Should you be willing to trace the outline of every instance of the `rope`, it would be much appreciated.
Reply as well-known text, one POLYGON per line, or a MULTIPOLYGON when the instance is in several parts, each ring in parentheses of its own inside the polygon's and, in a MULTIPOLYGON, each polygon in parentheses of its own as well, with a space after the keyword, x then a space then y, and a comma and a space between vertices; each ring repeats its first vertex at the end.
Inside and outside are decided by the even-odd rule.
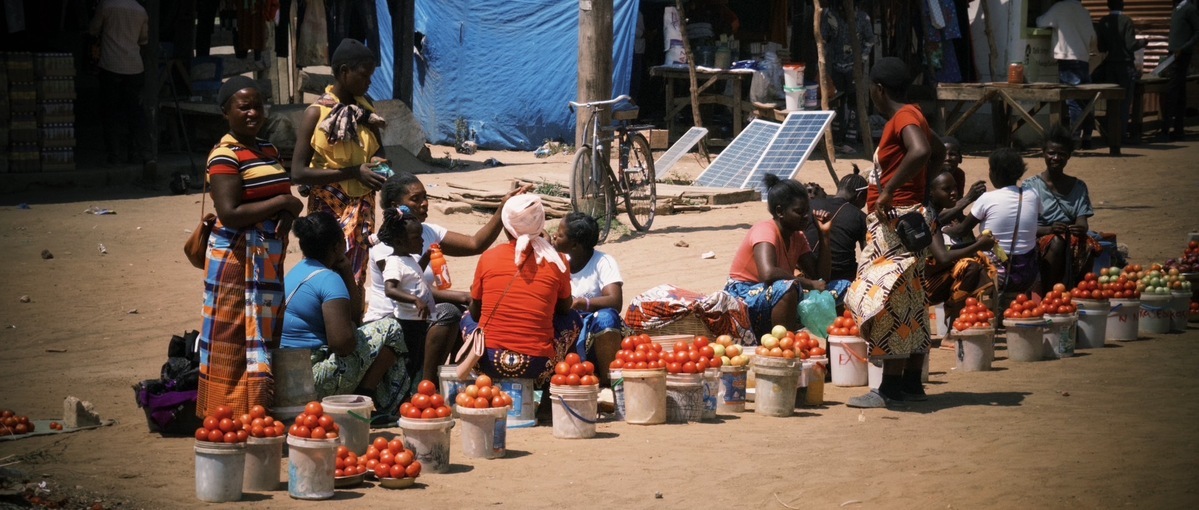
POLYGON ((568 405, 561 395, 555 395, 564 409, 572 416, 579 420, 589 424, 596 424, 598 420, 592 420, 585 418, 579 414, 568 405))

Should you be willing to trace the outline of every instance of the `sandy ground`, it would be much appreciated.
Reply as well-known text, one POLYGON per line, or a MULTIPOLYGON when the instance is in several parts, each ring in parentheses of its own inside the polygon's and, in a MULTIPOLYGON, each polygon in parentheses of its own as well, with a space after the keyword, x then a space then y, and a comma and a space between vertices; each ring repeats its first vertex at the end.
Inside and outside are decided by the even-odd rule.
MULTIPOLYGON (((491 462, 452 456, 453 473, 424 475, 416 488, 397 493, 375 487, 339 491, 329 506, 350 508, 399 502, 416 507, 554 507, 951 508, 1006 507, 1071 508, 1195 508, 1199 503, 1199 409, 1196 379, 1198 329, 1116 344, 1061 361, 1015 365, 999 350, 994 372, 958 374, 948 351, 933 352, 930 400, 901 410, 857 411, 840 404, 862 389, 827 387, 827 406, 803 409, 790 419, 765 418, 752 414, 722 415, 716 423, 643 427, 603 422, 596 440, 554 440, 548 427, 509 431, 509 456, 491 462)), ((150 433, 132 399, 131 384, 158 374, 170 336, 199 327, 202 275, 185 262, 179 247, 198 217, 198 196, 169 196, 149 189, 40 190, 0 199, 0 376, 0 405, 37 418, 56 418, 67 394, 93 401, 102 416, 119 420, 115 426, 73 434, 0 442, 0 463, 49 483, 56 494, 102 499, 107 506, 157 508, 204 506, 194 499, 192 438, 162 438, 150 433), (117 215, 97 216, 83 213, 90 204, 117 210, 117 215)), ((1117 233, 1139 263, 1180 255, 1187 231, 1199 229, 1194 200, 1199 190, 1194 168, 1199 142, 1126 148, 1122 159, 1098 151, 1079 154, 1067 169, 1088 181, 1097 211, 1092 227, 1117 233)), ((702 212, 659 217, 648 234, 625 234, 601 247, 621 261, 627 299, 665 281, 704 292, 722 287, 732 253, 749 225, 767 216, 761 203, 749 203, 702 212)), ((436 195, 451 181, 487 189, 505 188, 510 177, 568 172, 569 155, 536 160, 530 154, 481 153, 466 157, 470 170, 423 175, 422 179, 436 195), (478 163, 495 156, 507 166, 486 170, 478 163)), ((472 232, 487 219, 483 213, 447 215, 434 211, 429 220, 461 232, 472 232)), ((283 491, 247 494, 244 500, 258 508, 302 506, 283 491)), ((833 188, 823 164, 807 163, 799 176, 833 188)), ((970 153, 963 165, 971 179, 985 177, 985 154, 970 153)), ((456 282, 470 282, 474 259, 451 259, 456 282)), ((699 162, 690 156, 682 162, 682 173, 698 173, 699 162)), ((1029 154, 1030 175, 1044 165, 1029 154)), ((841 160, 837 172, 849 171, 849 160, 841 160)))

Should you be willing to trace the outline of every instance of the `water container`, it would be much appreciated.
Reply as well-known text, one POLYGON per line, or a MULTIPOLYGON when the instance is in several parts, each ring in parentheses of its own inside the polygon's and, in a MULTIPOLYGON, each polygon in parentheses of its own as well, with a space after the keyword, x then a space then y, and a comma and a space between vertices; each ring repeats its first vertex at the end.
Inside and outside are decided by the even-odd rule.
POLYGON ((991 369, 991 365, 994 358, 994 330, 990 328, 971 328, 955 333, 957 365, 958 370, 965 372, 976 371, 986 371, 991 369))
POLYGON ((773 417, 786 417, 794 414, 795 403, 798 381, 802 366, 800 360, 757 356, 753 361, 752 369, 755 374, 756 381, 755 396, 755 413, 773 417))
POLYGON ((282 446, 286 436, 278 436, 276 437, 260 438, 252 437, 248 438, 245 449, 245 465, 243 490, 253 492, 278 490, 280 485, 282 446))
POLYGON ((1048 321, 1038 319, 1004 319, 1008 360, 1015 362, 1031 362, 1043 360, 1044 355, 1044 331, 1048 321))
POLYGON ((1106 340, 1119 341, 1137 340, 1139 331, 1140 300, 1134 299, 1111 299, 1111 309, 1108 315, 1106 329, 1106 340))
POLYGON ((536 412, 538 403, 535 397, 535 379, 500 379, 496 384, 512 397, 513 402, 508 414, 508 428, 522 428, 536 426, 536 412))
POLYGON ((340 428, 340 436, 343 444, 351 451, 358 455, 364 455, 369 445, 370 417, 375 408, 371 398, 360 395, 332 395, 321 400, 324 412, 328 414, 340 428))

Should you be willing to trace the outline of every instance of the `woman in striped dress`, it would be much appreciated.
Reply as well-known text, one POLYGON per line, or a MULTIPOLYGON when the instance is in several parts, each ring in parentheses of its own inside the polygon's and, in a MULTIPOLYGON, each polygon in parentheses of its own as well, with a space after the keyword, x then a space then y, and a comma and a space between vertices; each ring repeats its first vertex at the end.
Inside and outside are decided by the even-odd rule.
POLYGON ((279 162, 277 149, 269 142, 256 138, 266 120, 262 97, 253 79, 236 76, 225 83, 217 97, 230 130, 210 152, 206 169, 217 219, 209 238, 205 271, 205 294, 200 345, 201 362, 196 412, 201 417, 212 414, 218 406, 229 406, 235 416, 248 412, 251 405, 271 405, 273 392, 268 349, 278 346, 282 332, 283 270, 288 232, 292 222, 303 209, 302 201, 291 195, 289 177, 279 162))

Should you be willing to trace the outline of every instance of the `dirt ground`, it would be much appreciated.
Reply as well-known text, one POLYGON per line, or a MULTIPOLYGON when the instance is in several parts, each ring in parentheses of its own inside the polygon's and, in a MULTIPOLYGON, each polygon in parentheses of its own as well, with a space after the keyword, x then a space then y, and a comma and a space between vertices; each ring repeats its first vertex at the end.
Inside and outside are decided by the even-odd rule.
MULTIPOLYGON (((826 387, 826 404, 783 419, 746 414, 722 415, 716 423, 645 427, 603 422, 593 440, 555 440, 547 427, 509 431, 507 457, 496 460, 465 459, 455 450, 451 474, 425 474, 416 488, 395 492, 372 486, 340 491, 326 506, 347 508, 400 502, 415 507, 537 507, 968 508, 991 507, 1084 508, 1195 508, 1199 503, 1199 390, 1195 377, 1199 328, 1182 334, 1155 336, 1084 352, 1072 359, 1021 364, 1009 362, 1001 349, 990 373, 957 373, 949 351, 933 352, 929 402, 910 404, 906 410, 853 410, 841 404, 863 389, 826 387)), ((0 463, 49 483, 54 494, 82 494, 121 508, 174 508, 204 506, 194 498, 192 439, 151 435, 129 389, 134 382, 158 375, 170 336, 200 327, 201 273, 187 264, 179 248, 198 217, 198 197, 128 188, 41 190, 0 198, 0 405, 34 418, 57 418, 63 398, 71 394, 94 403, 102 417, 118 419, 117 425, 79 433, 0 442, 0 463), (92 204, 118 212, 101 216, 83 213, 92 204)), ((1096 150, 1078 154, 1067 170, 1087 180, 1096 209, 1093 228, 1118 233, 1135 263, 1146 263, 1180 255, 1188 231, 1199 230, 1197 211, 1199 142, 1126 148, 1121 159, 1096 150)), ((749 225, 766 217, 764 205, 757 202, 657 218, 648 234, 625 234, 601 247, 621 261, 627 300, 660 282, 708 292, 722 287, 733 252, 749 225)), ((485 189, 505 188, 510 177, 568 172, 569 155, 534 160, 531 154, 483 152, 465 158, 469 170, 422 175, 431 192, 441 195, 450 181, 485 189), (493 170, 480 164, 492 156, 507 164, 493 170)), ((430 220, 460 232, 472 232, 488 218, 482 213, 445 215, 433 210, 430 220)), ((245 494, 246 507, 301 507, 283 491, 245 494)), ((834 189, 822 163, 808 162, 799 177, 834 189)), ((971 180, 985 178, 985 153, 972 152, 963 165, 971 180)), ((471 281, 475 259, 450 259, 457 283, 471 281)), ((688 155, 679 172, 695 175, 702 166, 688 155)), ((1029 176, 1044 164, 1030 152, 1029 176)), ((844 158, 835 165, 842 174, 851 168, 844 158)), ((293 250, 288 267, 301 259, 293 250)))

